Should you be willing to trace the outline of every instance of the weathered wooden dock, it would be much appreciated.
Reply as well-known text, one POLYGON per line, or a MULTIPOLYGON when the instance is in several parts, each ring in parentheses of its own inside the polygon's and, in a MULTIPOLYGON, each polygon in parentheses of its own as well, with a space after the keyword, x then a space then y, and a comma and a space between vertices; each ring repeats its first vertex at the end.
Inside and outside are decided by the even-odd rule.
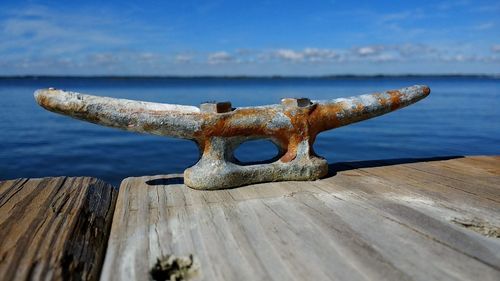
POLYGON ((96 179, 84 177, 76 178, 59 177, 39 179, 22 179, 0 182, 0 280, 97 280, 101 271, 102 262, 104 258, 114 208, 118 191, 110 185, 96 179))
POLYGON ((150 280, 150 271, 158 258, 170 254, 181 256, 193 255, 200 263, 200 271, 195 280, 500 280, 500 156, 489 157, 455 157, 436 159, 408 159, 339 163, 331 165, 332 174, 325 179, 309 182, 287 182, 258 184, 232 189, 213 191, 192 190, 182 185, 182 175, 163 175, 125 179, 121 185, 115 205, 113 188, 94 180, 69 179, 62 184, 60 179, 6 181, 0 184, 0 279, 8 280, 12 277, 35 280, 73 278, 96 279, 96 269, 102 280, 150 280), (57 258, 69 252, 76 261, 71 266, 57 258), (105 261, 100 264, 103 247, 107 247, 105 261), (87 188, 90 182, 94 183, 93 188, 87 188), (65 188, 73 192, 61 193, 65 188), (103 243, 109 234, 107 246, 103 243), (110 222, 111 230, 105 233, 110 222), (87 222, 84 227, 79 221, 87 222))

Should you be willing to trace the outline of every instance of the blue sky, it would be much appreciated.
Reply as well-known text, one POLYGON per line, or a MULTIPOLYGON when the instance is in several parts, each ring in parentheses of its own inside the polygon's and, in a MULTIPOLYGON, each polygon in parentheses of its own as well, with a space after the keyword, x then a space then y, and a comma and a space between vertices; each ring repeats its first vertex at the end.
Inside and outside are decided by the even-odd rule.
POLYGON ((500 74, 500 1, 242 1, 130 1, 19 1, 1 0, 0 5, 0 75, 36 74, 57 75, 265 75, 387 74, 472 73, 500 74))

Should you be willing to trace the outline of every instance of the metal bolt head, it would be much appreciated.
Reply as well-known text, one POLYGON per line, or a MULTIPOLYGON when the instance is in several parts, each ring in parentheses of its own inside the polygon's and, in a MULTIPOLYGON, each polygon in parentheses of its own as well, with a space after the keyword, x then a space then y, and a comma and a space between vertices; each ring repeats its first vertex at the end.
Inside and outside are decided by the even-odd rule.
POLYGON ((286 107, 306 107, 312 104, 309 98, 285 98, 281 100, 281 104, 286 107))
POLYGON ((210 113, 224 113, 229 112, 233 109, 232 108, 231 102, 226 101, 228 102, 213 102, 201 103, 200 108, 201 112, 210 113))

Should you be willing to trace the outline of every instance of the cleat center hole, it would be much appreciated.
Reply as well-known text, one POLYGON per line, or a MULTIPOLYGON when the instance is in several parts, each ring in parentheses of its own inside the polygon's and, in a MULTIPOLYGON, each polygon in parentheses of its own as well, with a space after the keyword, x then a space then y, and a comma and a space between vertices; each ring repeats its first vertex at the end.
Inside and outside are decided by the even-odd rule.
POLYGON ((236 149, 234 153, 234 157, 244 165, 248 165, 262 163, 267 163, 271 162, 277 158, 279 151, 277 147, 274 143, 269 140, 265 139, 261 139, 259 140, 250 140, 243 143, 236 149))

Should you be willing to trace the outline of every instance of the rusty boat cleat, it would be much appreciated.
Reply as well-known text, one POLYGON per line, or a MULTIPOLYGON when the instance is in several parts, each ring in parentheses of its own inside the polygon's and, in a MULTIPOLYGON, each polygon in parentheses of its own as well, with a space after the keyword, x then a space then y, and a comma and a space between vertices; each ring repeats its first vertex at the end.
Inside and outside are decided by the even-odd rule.
POLYGON ((325 176, 328 171, 328 165, 325 159, 316 155, 313 149, 313 144, 317 135, 321 132, 382 115, 414 103, 429 95, 430 87, 418 85, 401 89, 352 97, 321 101, 312 101, 306 98, 283 98, 281 104, 251 107, 233 108, 230 102, 202 103, 200 107, 146 102, 87 95, 50 88, 36 91, 35 96, 37 103, 48 110, 101 125, 137 132, 188 139, 197 143, 201 153, 200 161, 184 171, 184 183, 191 188, 200 189, 221 189, 262 182, 293 180, 315 180, 325 176), (249 165, 244 165, 235 158, 234 151, 243 142, 256 139, 268 139, 278 147, 278 154, 270 163, 249 165))

